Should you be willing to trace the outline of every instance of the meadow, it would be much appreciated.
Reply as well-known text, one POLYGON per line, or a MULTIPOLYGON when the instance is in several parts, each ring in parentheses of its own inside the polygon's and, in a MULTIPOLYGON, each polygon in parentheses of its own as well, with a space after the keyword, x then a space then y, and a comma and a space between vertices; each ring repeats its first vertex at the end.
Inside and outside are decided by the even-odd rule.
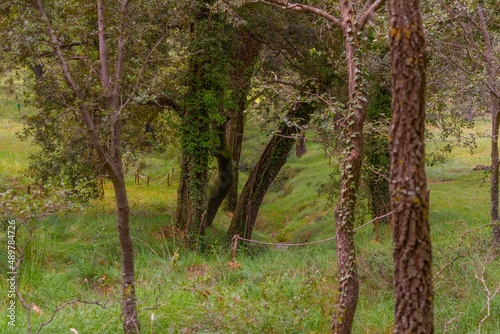
MULTIPOLYGON (((239 266, 230 266, 231 252, 226 232, 231 216, 222 209, 205 238, 206 249, 194 251, 184 248, 173 227, 178 176, 175 172, 170 186, 161 181, 177 161, 158 154, 144 154, 140 157, 143 172, 151 177, 150 185, 135 185, 133 169, 126 175, 131 207, 131 232, 135 243, 138 304, 143 333, 327 333, 336 295, 336 258, 334 241, 302 247, 278 247, 255 245, 237 249, 236 260, 239 266)), ((71 327, 80 333, 121 333, 120 258, 111 185, 106 181, 104 198, 85 204, 82 210, 51 216, 39 221, 18 277, 24 300, 32 305, 31 317, 32 333, 44 323, 41 333, 70 333, 71 327)), ((489 176, 487 172, 472 170, 476 165, 489 165, 488 118, 476 119, 477 147, 472 156, 467 149, 457 149, 444 164, 426 168, 431 198, 430 220, 433 246, 435 324, 437 333, 479 333, 500 333, 500 294, 488 301, 500 284, 500 260, 489 252, 491 229, 489 225, 489 176)), ((260 211, 254 238, 263 241, 297 243, 324 240, 334 236, 333 208, 326 197, 317 194, 318 183, 327 181, 338 162, 327 159, 321 145, 308 140, 307 153, 301 159, 292 155, 266 196, 260 211)), ((374 239, 373 225, 367 225, 356 232, 357 258, 361 289, 353 333, 392 333, 393 317, 391 229, 382 224, 378 243, 374 239)), ((34 111, 30 106, 17 110, 17 99, 2 86, 0 96, 0 186, 27 185, 33 181, 24 172, 28 165, 28 155, 36 149, 29 141, 20 141, 15 134, 22 129, 22 114, 34 111)), ((3 245, 0 249, 1 333, 27 333, 27 313, 18 305, 16 312, 16 327, 8 327, 4 307, 7 303, 7 250, 3 245)), ((246 132, 242 160, 249 165, 255 162, 267 139, 254 124, 246 132)), ((357 226, 372 219, 361 208, 357 226)), ((7 245, 7 236, 2 232, 0 244, 7 245)), ((435 149, 434 144, 429 144, 428 151, 435 149)))

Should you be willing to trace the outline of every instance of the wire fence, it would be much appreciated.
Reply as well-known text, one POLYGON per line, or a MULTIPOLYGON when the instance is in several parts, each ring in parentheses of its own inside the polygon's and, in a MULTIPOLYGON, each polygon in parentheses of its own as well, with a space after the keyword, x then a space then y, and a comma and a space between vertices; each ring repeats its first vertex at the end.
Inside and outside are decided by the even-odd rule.
MULTIPOLYGON (((325 239, 316 241, 300 243, 280 243, 266 242, 260 241, 244 238, 237 234, 232 237, 231 245, 232 251, 232 259, 231 263, 236 264, 236 254, 239 240, 251 243, 270 246, 281 248, 296 247, 308 246, 313 245, 325 243, 336 239, 336 237, 332 237, 325 239)), ((385 214, 377 217, 358 227, 353 230, 353 233, 364 227, 372 223, 389 216, 392 214, 392 210, 391 212, 385 214)))

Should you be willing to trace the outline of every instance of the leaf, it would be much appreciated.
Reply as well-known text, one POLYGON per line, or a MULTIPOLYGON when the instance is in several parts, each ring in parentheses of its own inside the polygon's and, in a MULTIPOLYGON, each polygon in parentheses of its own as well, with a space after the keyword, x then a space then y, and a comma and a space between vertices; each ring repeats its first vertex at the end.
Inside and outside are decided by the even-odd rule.
POLYGON ((236 261, 232 261, 228 263, 229 267, 232 269, 237 269, 241 267, 242 265, 236 262, 236 261))
POLYGON ((41 308, 34 303, 32 303, 32 307, 31 307, 34 312, 39 315, 43 314, 44 313, 41 308))

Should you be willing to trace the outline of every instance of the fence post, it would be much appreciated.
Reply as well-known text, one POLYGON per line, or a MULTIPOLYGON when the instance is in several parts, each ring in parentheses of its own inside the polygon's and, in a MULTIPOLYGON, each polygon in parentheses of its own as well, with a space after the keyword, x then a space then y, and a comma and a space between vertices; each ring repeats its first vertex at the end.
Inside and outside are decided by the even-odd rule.
POLYGON ((232 258, 231 262, 234 263, 236 262, 235 257, 236 257, 236 253, 238 244, 239 236, 238 234, 237 234, 233 236, 232 241, 232 258))

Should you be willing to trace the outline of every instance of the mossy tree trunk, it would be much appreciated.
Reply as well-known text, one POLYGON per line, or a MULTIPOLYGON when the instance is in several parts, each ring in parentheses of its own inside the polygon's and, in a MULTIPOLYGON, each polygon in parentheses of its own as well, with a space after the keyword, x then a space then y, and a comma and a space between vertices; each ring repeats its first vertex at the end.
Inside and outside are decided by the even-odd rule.
POLYGON ((425 145, 424 141, 425 121, 425 44, 419 0, 389 0, 392 83, 392 120, 390 134, 391 171, 390 176, 394 255, 395 333, 434 334, 433 316, 432 255, 429 221, 429 204, 427 194, 425 167, 425 145))
POLYGON ((193 37, 190 47, 192 52, 188 60, 189 71, 187 96, 184 105, 184 110, 181 114, 181 139, 182 157, 176 214, 175 218, 177 227, 183 231, 186 244, 190 247, 197 247, 206 230, 207 220, 209 162, 211 158, 215 154, 218 141, 217 130, 222 114, 224 102, 223 92, 227 83, 227 55, 230 44, 232 29, 223 22, 218 15, 209 11, 212 0, 200 0, 193 3, 191 33, 193 37))
MULTIPOLYGON (((282 167, 286 162, 288 156, 296 140, 292 137, 302 130, 296 126, 291 126, 283 124, 278 133, 273 136, 262 153, 259 160, 251 172, 238 201, 230 226, 227 233, 231 237, 236 234, 248 239, 250 239, 254 228, 258 212, 262 201, 269 187, 282 167)), ((311 115, 315 108, 312 103, 299 101, 294 104, 293 108, 286 117, 290 121, 295 120, 300 127, 308 124, 311 115)))

